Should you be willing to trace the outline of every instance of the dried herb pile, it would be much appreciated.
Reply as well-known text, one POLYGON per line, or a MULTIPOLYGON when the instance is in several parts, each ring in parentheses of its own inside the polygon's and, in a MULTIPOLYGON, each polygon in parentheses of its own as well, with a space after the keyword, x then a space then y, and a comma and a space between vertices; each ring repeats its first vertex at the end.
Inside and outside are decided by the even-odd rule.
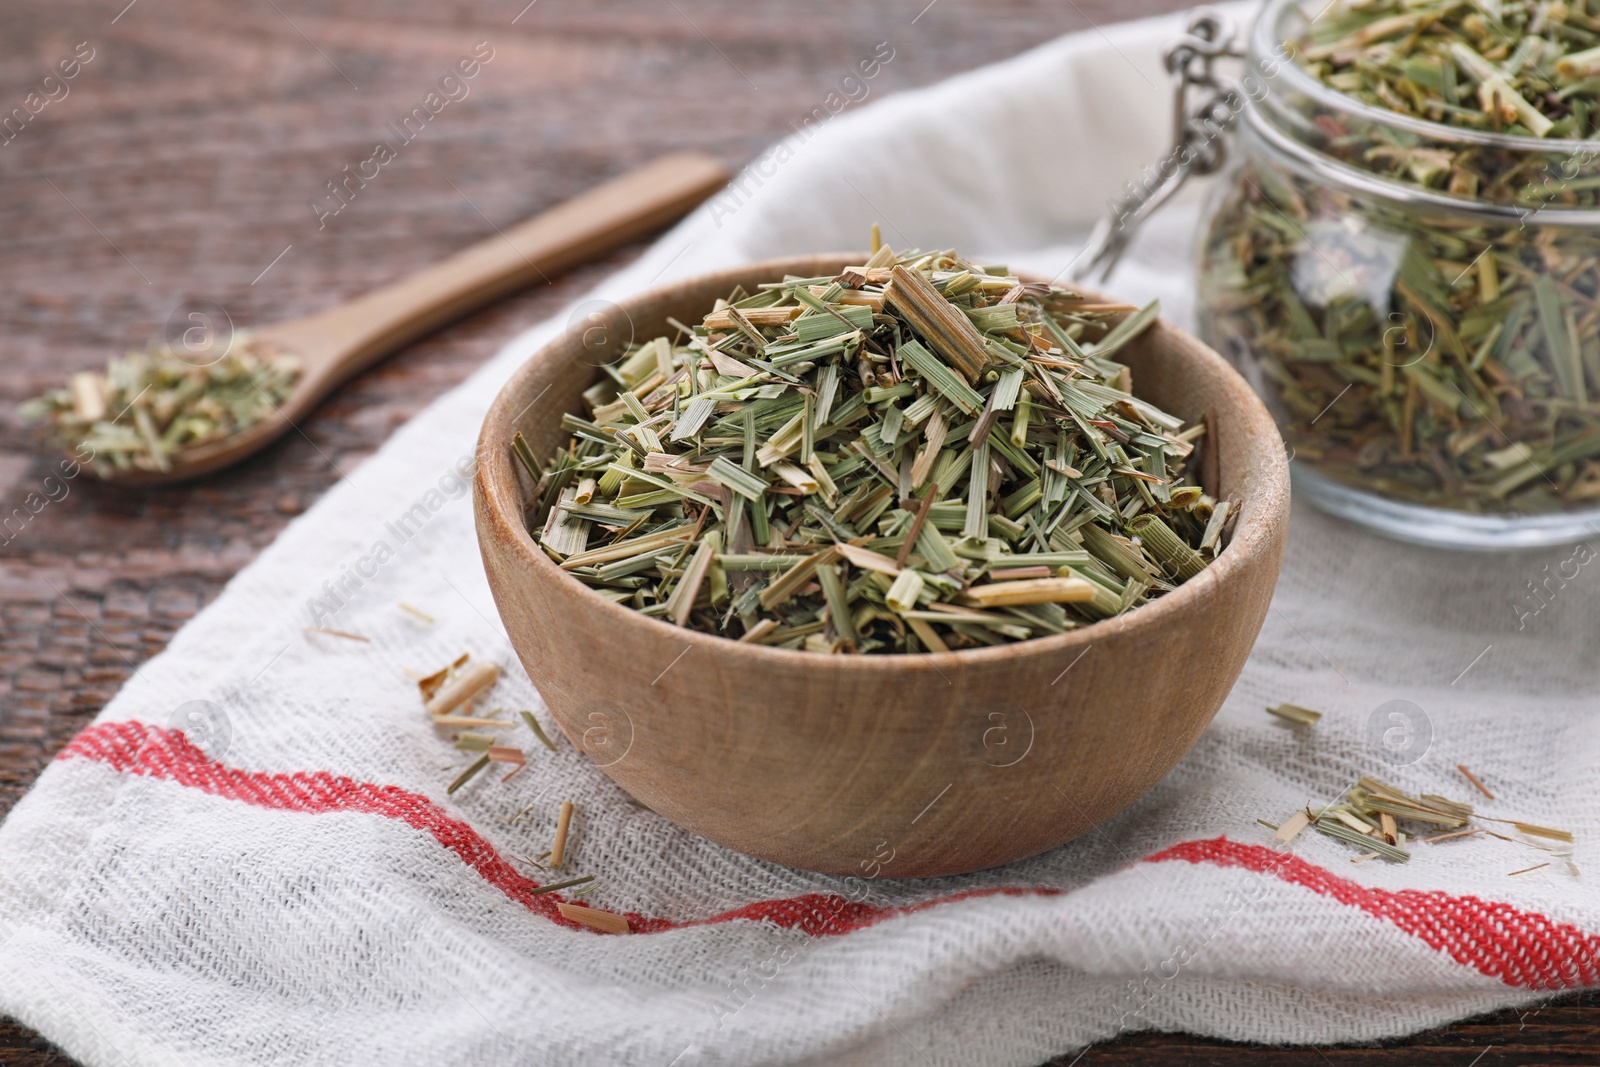
POLYGON ((166 471, 181 451, 226 438, 265 418, 287 399, 301 370, 295 357, 257 353, 247 341, 236 338, 229 351, 208 365, 197 365, 164 345, 110 359, 105 372, 72 373, 67 388, 50 391, 22 406, 23 417, 46 421, 57 444, 91 455, 93 468, 104 478, 114 470, 166 471))
POLYGON ((1457 127, 1535 137, 1583 139, 1600 132, 1600 5, 1586 0, 1422 0, 1337 0, 1310 22, 1294 53, 1301 65, 1331 87, 1364 102, 1402 114, 1457 127))
MULTIPOLYGON (((1432 843, 1484 834, 1517 844, 1532 844, 1482 826, 1470 826, 1473 820, 1510 826, 1526 838, 1537 838, 1570 844, 1575 839, 1569 831, 1512 819, 1494 818, 1477 814, 1471 804, 1432 794, 1414 795, 1367 775, 1346 791, 1342 800, 1315 810, 1308 808, 1295 812, 1281 824, 1261 823, 1271 829, 1280 843, 1288 843, 1308 827, 1361 850, 1352 863, 1380 857, 1393 862, 1408 862, 1412 854, 1407 845, 1417 838, 1417 831, 1430 835, 1419 839, 1432 843)), ((1570 860, 1571 851, 1533 843, 1533 847, 1558 858, 1570 860)), ((1493 796, 1462 766, 1461 770, 1491 800, 1493 796)), ((1549 865, 1542 864, 1509 873, 1523 874, 1549 865)))
POLYGON ((1219 550, 1230 508, 1205 496, 1184 474, 1203 432, 1131 395, 1130 371, 1115 354, 1156 319, 1157 309, 1098 304, 946 253, 897 255, 886 246, 838 276, 787 278, 721 300, 699 324, 630 348, 585 395, 588 412, 563 417, 570 441, 542 465, 519 433, 512 447, 533 480, 529 527, 553 560, 602 595, 652 616, 712 634, 811 652, 892 653, 969 648, 1055 634, 1126 611, 1198 574, 1219 550))
POLYGON ((1577 144, 1600 133, 1600 4, 1593 0, 1482 0, 1333 0, 1291 44, 1297 64, 1330 87, 1370 106, 1444 126, 1433 138, 1336 111, 1308 114, 1307 134, 1320 149, 1363 169, 1467 199, 1530 207, 1600 205, 1600 147, 1577 144), (1550 149, 1536 153, 1493 145, 1462 144, 1450 134, 1453 129, 1545 139, 1550 149))
POLYGON ((1532 225, 1490 225, 1473 218, 1403 211, 1257 165, 1248 165, 1220 203, 1204 242, 1200 275, 1205 336, 1220 348, 1246 352, 1262 372, 1257 384, 1275 404, 1284 434, 1302 461, 1339 480, 1395 499, 1477 513, 1551 513, 1595 506, 1600 490, 1600 233, 1532 225))

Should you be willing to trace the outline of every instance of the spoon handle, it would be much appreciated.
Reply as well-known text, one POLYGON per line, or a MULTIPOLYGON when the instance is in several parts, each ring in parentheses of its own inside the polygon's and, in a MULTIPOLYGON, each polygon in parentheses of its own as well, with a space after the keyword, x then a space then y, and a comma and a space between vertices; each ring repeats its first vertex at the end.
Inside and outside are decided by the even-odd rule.
POLYGON ((599 256, 684 215, 725 184, 729 175, 714 159, 696 152, 670 155, 616 178, 463 250, 440 263, 335 308, 271 329, 273 336, 300 350, 308 362, 306 378, 318 378, 319 392, 330 388, 401 346, 427 334, 454 319, 535 282, 547 281, 570 267, 599 256))

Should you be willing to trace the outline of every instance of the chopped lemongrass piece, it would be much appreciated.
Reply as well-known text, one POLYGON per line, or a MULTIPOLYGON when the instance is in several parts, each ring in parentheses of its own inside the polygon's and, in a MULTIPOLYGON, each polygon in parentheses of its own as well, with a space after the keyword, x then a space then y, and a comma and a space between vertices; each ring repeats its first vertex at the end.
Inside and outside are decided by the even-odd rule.
POLYGON ((1475 835, 1483 832, 1482 828, 1469 828, 1469 829, 1457 830, 1421 839, 1428 843, 1435 843, 1456 838, 1475 835))
POLYGON ((528 892, 527 896, 535 896, 583 885, 595 881, 595 875, 588 875, 543 885, 528 892))
POLYGON ((426 703, 425 708, 429 715, 437 716, 446 714, 496 683, 500 673, 499 668, 491 663, 479 662, 469 664, 457 673, 454 678, 442 685, 426 703))
POLYGON ((398 607, 403 611, 430 625, 435 623, 435 619, 430 615, 415 607, 403 601, 398 603, 398 607))
POLYGON ((1525 868, 1508 873, 1508 877, 1517 876, 1539 870, 1550 866, 1549 860, 1541 863, 1525 868))
POLYGON ((491 763, 489 756, 485 753, 470 765, 454 780, 447 786, 447 795, 452 795, 491 763))
POLYGON ((1511 824, 1520 832, 1529 835, 1567 842, 1574 842, 1574 835, 1569 831, 1518 821, 1510 820, 1511 824))
POLYGON ((370 639, 364 636, 340 630, 317 626, 306 627, 306 633, 317 633, 370 644, 370 639))
POLYGON ((1312 824, 1313 828, 1326 836, 1373 851, 1387 859, 1400 862, 1409 861, 1410 853, 1403 849, 1358 831, 1338 820, 1319 816, 1312 824))
POLYGON ((1080 603, 1093 600, 1096 594, 1095 585, 1085 580, 1073 577, 1061 578, 1027 579, 994 583, 969 587, 957 602, 981 608, 1017 605, 1055 603, 1080 603))
POLYGON ((862 570, 875 571, 893 576, 901 573, 902 568, 895 560, 874 551, 845 543, 836 543, 835 548, 848 562, 862 570))
POLYGON ((1283 703, 1274 707, 1265 708, 1269 713, 1280 718, 1298 725, 1310 727, 1316 725, 1322 716, 1319 712, 1296 705, 1287 703, 1283 703))
POLYGON ((1293 841, 1312 821, 1310 815, 1305 809, 1299 809, 1280 826, 1276 828, 1275 839, 1280 843, 1287 844, 1293 841))
POLYGON ((617 914, 579 905, 562 902, 557 904, 557 909, 562 916, 570 921, 584 925, 606 933, 617 934, 630 934, 631 930, 627 918, 617 914))
POLYGON ((756 643, 780 626, 779 622, 771 617, 759 621, 742 635, 738 640, 745 643, 756 643))
POLYGON ((1457 768, 1467 780, 1489 800, 1494 800, 1495 796, 1484 785, 1464 764, 1456 764, 1457 768))
POLYGON ((574 811, 574 805, 570 802, 563 802, 560 808, 556 832, 550 855, 551 859, 550 865, 552 869, 558 869, 563 865, 570 827, 574 811))
POLYGON ((547 735, 531 712, 524 710, 519 712, 520 718, 542 743, 552 752, 556 751, 556 746, 549 736, 547 735))

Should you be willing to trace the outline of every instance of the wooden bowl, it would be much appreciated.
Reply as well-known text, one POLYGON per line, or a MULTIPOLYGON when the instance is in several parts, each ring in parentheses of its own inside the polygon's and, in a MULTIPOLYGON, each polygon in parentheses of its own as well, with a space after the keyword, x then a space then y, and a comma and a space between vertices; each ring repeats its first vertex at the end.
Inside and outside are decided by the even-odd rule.
POLYGON ((562 731, 626 791, 666 818, 733 849, 775 862, 829 873, 876 877, 934 876, 993 867, 1053 848, 1118 812, 1154 785, 1193 746, 1240 673, 1268 609, 1287 534, 1289 491, 1284 447, 1271 417, 1246 382, 1212 350, 1170 325, 1159 323, 1118 356, 1131 365, 1137 394, 1190 421, 1212 417, 1220 495, 1241 505, 1231 542, 1202 574, 1146 606, 1073 632, 990 648, 935 654, 828 656, 745 644, 673 626, 611 603, 559 569, 534 542, 521 517, 528 482, 508 447, 518 429, 542 459, 564 441, 560 415, 583 410, 580 395, 622 343, 670 332, 666 317, 695 322, 737 285, 833 273, 865 256, 836 254, 768 261, 708 275, 636 296, 548 344, 515 373, 488 413, 477 449, 474 514, 488 580, 511 641, 562 731))

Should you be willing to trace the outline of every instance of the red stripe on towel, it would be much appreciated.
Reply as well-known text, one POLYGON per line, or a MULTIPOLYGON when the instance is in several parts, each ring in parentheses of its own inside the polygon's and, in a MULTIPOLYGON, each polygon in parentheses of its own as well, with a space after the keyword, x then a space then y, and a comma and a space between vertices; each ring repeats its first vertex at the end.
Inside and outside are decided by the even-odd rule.
MULTIPOLYGON (((532 894, 539 884, 519 873, 471 825, 452 817, 427 797, 392 786, 380 786, 321 771, 278 774, 246 771, 217 763, 180 733, 136 722, 96 724, 84 730, 58 754, 58 759, 82 758, 106 764, 121 772, 162 779, 212 795, 271 809, 306 813, 357 812, 395 819, 431 835, 508 898, 559 924, 595 932, 562 916, 555 905, 565 899, 560 893, 532 894)), ((709 918, 685 923, 626 912, 633 932, 651 932, 744 919, 765 921, 816 936, 843 934, 888 917, 955 900, 995 894, 1047 893, 1052 891, 1002 888, 972 891, 905 908, 878 907, 833 894, 808 894, 792 898, 755 902, 709 918)))
POLYGON ((1438 891, 1382 889, 1357 884, 1291 854, 1264 847, 1219 839, 1186 842, 1147 857, 1147 863, 1178 860, 1253 870, 1308 889, 1390 923, 1459 962, 1510 986, 1547 990, 1591 987, 1600 984, 1600 939, 1574 926, 1504 903, 1438 891))
MULTIPOLYGON (((1182 843, 1146 858, 1146 862, 1182 861, 1253 870, 1312 891, 1390 923, 1461 963, 1515 987, 1549 990, 1600 986, 1600 939, 1572 926, 1504 903, 1434 891, 1377 889, 1350 881, 1283 851, 1219 839, 1182 843)), ((101 762, 122 772, 167 780, 212 795, 271 809, 306 813, 359 812, 396 819, 432 836, 507 897, 557 924, 593 931, 563 918, 556 907, 561 894, 532 894, 539 884, 518 873, 471 825, 450 816, 426 796, 320 771, 279 774, 243 771, 212 760, 181 733, 134 722, 97 724, 84 730, 56 757, 101 762)), ((764 921, 814 936, 843 935, 883 919, 965 899, 994 895, 1047 895, 1059 891, 1039 888, 990 888, 943 896, 907 907, 876 907, 835 894, 814 894, 752 903, 705 919, 684 923, 627 912, 632 930, 647 933, 742 919, 764 921)))

